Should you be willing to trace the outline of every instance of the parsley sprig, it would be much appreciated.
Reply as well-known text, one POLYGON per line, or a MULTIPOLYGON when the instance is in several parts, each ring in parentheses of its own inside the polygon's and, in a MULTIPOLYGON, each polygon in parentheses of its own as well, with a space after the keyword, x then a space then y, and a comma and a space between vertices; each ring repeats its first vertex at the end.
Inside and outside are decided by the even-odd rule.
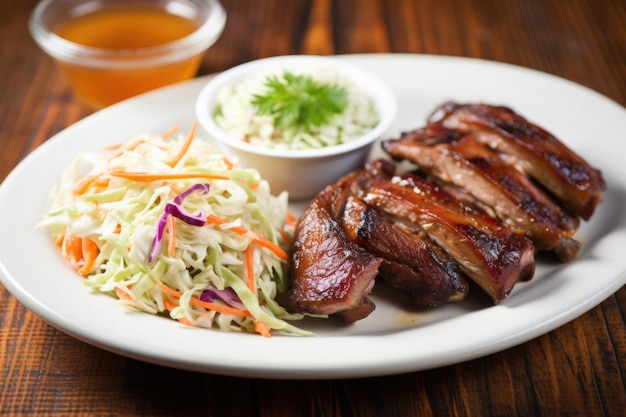
POLYGON ((338 85, 332 84, 328 85, 319 83, 308 75, 299 75, 286 71, 280 76, 274 75, 268 76, 265 83, 267 90, 266 94, 253 95, 252 104, 260 115, 272 115, 277 126, 285 128, 303 128, 308 131, 327 124, 337 115, 342 113, 348 105, 348 95, 346 89, 338 85))

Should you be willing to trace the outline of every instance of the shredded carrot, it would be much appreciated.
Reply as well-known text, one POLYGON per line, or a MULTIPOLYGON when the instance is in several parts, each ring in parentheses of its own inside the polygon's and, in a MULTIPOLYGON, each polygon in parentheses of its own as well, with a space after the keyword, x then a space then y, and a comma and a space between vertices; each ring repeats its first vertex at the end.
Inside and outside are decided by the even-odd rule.
POLYGON ((163 181, 163 185, 170 187, 171 190, 176 194, 181 194, 184 190, 179 187, 174 183, 170 181, 163 181))
POLYGON ((252 317, 251 313, 248 311, 213 303, 205 302, 197 298, 190 298, 190 303, 193 305, 204 308, 208 310, 213 310, 221 313, 237 315, 243 316, 252 317))
POLYGON ((286 252, 276 244, 272 242, 266 238, 259 236, 255 234, 252 239, 255 243, 269 250, 274 253, 277 257, 283 261, 288 262, 289 258, 286 252))
POLYGON ((176 224, 175 219, 173 216, 169 216, 167 220, 167 224, 169 235, 168 248, 168 253, 171 257, 175 255, 176 247, 176 224))
POLYGON ((285 242, 289 245, 293 244, 292 243, 292 238, 283 230, 277 227, 276 230, 280 235, 285 242))
POLYGON ((194 120, 190 130, 179 152, 169 164, 172 167, 179 163, 187 152, 192 142, 195 135, 195 132, 197 128, 197 120, 194 120))
POLYGON ((248 245, 245 252, 247 278, 248 287, 253 294, 255 291, 255 278, 253 260, 253 250, 252 245, 248 245))
MULTIPOLYGON (((245 310, 238 309, 231 307, 213 303, 206 302, 194 297, 190 298, 190 303, 193 305, 204 308, 208 310, 213 310, 220 313, 231 314, 251 317, 251 313, 245 310)), ((160 289, 171 296, 178 299, 182 296, 182 293, 171 288, 163 284, 160 283, 156 285, 160 289)))
MULTIPOLYGON (((289 260, 287 253, 279 246, 273 242, 268 239, 258 235, 257 234, 242 227, 235 227, 228 229, 236 233, 249 238, 255 243, 269 250, 275 254, 278 258, 285 262, 289 260)), ((206 219, 207 223, 217 225, 221 225, 229 222, 228 221, 217 216, 209 214, 206 219)))
MULTIPOLYGON (((146 142, 146 139, 142 137, 139 137, 135 139, 128 142, 122 143, 117 143, 106 146, 104 149, 109 150, 132 150, 136 148, 140 144, 146 142)), ((174 126, 160 135, 162 139, 166 139, 170 137, 175 134, 178 130, 178 126, 174 126)), ((120 155, 119 151, 116 155, 120 155)))
POLYGON ((125 300, 132 301, 133 299, 133 297, 125 291, 124 291, 119 287, 115 287, 115 292, 117 297, 121 300, 125 300))
POLYGON ((61 247, 63 243, 65 235, 63 234, 59 234, 54 241, 54 244, 59 247, 61 247))
POLYGON ((175 125, 167 131, 161 134, 162 139, 166 139, 172 136, 177 132, 179 127, 176 125, 175 125))
POLYGON ((226 180, 230 179, 228 176, 211 174, 199 172, 173 173, 153 174, 142 172, 111 171, 110 174, 112 176, 118 177, 133 181, 146 182, 159 181, 163 181, 179 179, 201 178, 219 180, 226 180))
POLYGON ((120 149, 123 145, 123 143, 116 143, 104 147, 105 150, 115 150, 120 149))
POLYGON ((73 194, 78 195, 84 194, 84 193, 92 184, 99 176, 100 175, 90 175, 82 178, 75 184, 72 190, 73 194))
POLYGON ((223 156, 222 159, 224 163, 227 167, 228 170, 232 170, 234 168, 234 164, 230 159, 225 156, 223 156))
POLYGON ((87 275, 93 268, 98 254, 98 247, 95 242, 88 238, 81 238, 72 234, 66 229, 65 234, 57 238, 55 243, 60 246, 62 254, 69 264, 76 268, 78 273, 83 276, 87 275), (79 267, 78 266, 83 260, 83 265, 79 267))
POLYGON ((291 212, 287 212, 286 215, 286 223, 290 225, 292 225, 296 224, 297 220, 297 219, 291 212))
POLYGON ((214 225, 219 225, 223 224, 228 223, 228 221, 217 216, 212 214, 208 214, 210 215, 207 215, 206 220, 208 223, 216 224, 214 225))
POLYGON ((81 248, 82 256, 84 263, 82 267, 78 271, 79 275, 86 276, 93 269, 96 259, 98 255, 98 247, 96 243, 91 239, 87 238, 81 238, 81 248))
POLYGON ((80 239, 76 236, 72 234, 68 231, 66 231, 61 247, 63 256, 67 259, 70 264, 75 265, 82 259, 82 243, 80 239))
MULTIPOLYGON (((211 214, 209 214, 206 218, 206 222, 209 223, 217 225, 222 225, 228 223, 228 221, 215 215, 211 214)), ((233 227, 228 230, 230 230, 240 235, 244 235, 248 233, 248 230, 243 227, 239 226, 237 227, 233 227)))
POLYGON ((254 325, 254 330, 258 333, 267 338, 271 337, 271 334, 269 326, 261 322, 256 322, 254 325))
POLYGON ((71 192, 75 195, 80 195, 85 194, 88 190, 93 189, 101 190, 105 189, 109 185, 109 181, 107 178, 103 178, 101 174, 96 174, 94 175, 86 176, 76 183, 71 192))
POLYGON ((129 142, 118 145, 113 145, 107 148, 110 150, 115 150, 116 152, 107 159, 111 160, 120 155, 125 151, 129 151, 133 150, 142 143, 146 143, 147 141, 144 137, 139 137, 129 142))
POLYGON ((107 178, 103 178, 101 175, 93 184, 92 186, 95 190, 100 191, 107 190, 105 189, 109 186, 110 180, 107 178))
MULTIPOLYGON (((171 312, 174 308, 178 307, 178 304, 175 303, 167 299, 163 300, 165 306, 167 310, 171 312)), ((192 324, 190 320, 185 317, 182 317, 177 319, 180 322, 188 326, 192 326, 192 324)))
POLYGON ((164 292, 177 299, 181 297, 182 293, 173 289, 166 285, 161 283, 156 284, 156 286, 164 292))
POLYGON ((178 306, 179 305, 175 303, 166 298, 164 298, 163 301, 164 305, 167 310, 171 312, 172 310, 178 306))

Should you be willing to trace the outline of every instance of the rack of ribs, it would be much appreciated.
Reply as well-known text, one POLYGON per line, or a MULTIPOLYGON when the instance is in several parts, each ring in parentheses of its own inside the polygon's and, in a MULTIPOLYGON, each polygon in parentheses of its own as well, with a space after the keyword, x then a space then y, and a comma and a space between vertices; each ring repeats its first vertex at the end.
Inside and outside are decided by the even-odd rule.
POLYGON ((417 308, 430 308, 463 300, 469 291, 469 282, 475 282, 497 305, 508 296, 517 282, 532 279, 536 252, 550 252, 563 262, 575 259, 582 244, 574 237, 582 219, 588 220, 602 200, 602 193, 606 187, 602 174, 546 130, 530 122, 507 107, 447 102, 440 106, 427 118, 427 125, 382 142, 383 150, 395 161, 411 161, 411 171, 399 173, 393 162, 382 159, 368 163, 363 169, 354 171, 322 191, 310 204, 298 222, 292 253, 290 308, 295 311, 339 316, 349 322, 363 319, 376 308, 369 296, 377 279, 409 294, 417 308))

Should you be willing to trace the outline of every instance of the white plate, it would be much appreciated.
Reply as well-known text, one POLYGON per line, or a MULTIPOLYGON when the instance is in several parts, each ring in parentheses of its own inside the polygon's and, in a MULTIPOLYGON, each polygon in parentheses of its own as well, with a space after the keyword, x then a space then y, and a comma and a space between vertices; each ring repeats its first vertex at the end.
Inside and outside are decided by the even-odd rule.
POLYGON ((175 321, 123 309, 106 295, 91 293, 64 263, 47 237, 33 228, 47 207, 49 190, 59 181, 62 170, 79 151, 102 149, 104 145, 120 142, 140 133, 158 133, 178 124, 184 132, 194 119, 194 100, 208 78, 202 78, 140 96, 99 112, 71 126, 43 144, 20 163, 0 187, 0 274, 4 285, 24 305, 52 325, 85 342, 136 359, 189 370, 241 376, 279 378, 326 378, 373 376, 421 370, 456 363, 500 351, 544 334, 590 310, 626 283, 626 197, 623 157, 626 153, 626 142, 620 140, 626 121, 626 111, 612 101, 588 89, 554 76, 508 65, 461 58, 407 55, 359 55, 341 57, 366 67, 386 79, 398 95, 401 110, 390 135, 422 125, 433 107, 448 99, 508 105, 549 130, 603 171, 608 184, 605 200, 592 219, 581 227, 579 237, 585 242, 578 259, 566 265, 540 263, 534 280, 518 285, 508 299, 498 306, 489 306, 475 296, 459 304, 424 313, 409 309, 379 286, 374 298, 378 308, 370 317, 349 327, 321 320, 306 323, 317 335, 310 338, 279 336, 268 339, 257 336, 183 327, 175 321))

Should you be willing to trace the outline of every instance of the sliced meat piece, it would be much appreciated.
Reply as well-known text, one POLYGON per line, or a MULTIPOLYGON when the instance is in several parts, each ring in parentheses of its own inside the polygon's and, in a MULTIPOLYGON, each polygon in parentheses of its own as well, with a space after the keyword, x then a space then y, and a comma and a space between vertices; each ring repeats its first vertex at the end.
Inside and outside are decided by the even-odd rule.
POLYGON ((602 191, 607 187, 600 171, 590 166, 586 161, 546 130, 530 122, 507 107, 478 104, 461 104, 449 102, 442 105, 429 117, 428 122, 456 130, 462 133, 474 133, 478 139, 490 147, 508 156, 517 166, 547 189, 570 211, 586 220, 590 218, 596 207, 602 200, 602 191))
POLYGON ((396 167, 392 162, 382 159, 367 162, 363 169, 353 171, 340 179, 332 186, 334 190, 329 198, 331 210, 331 214, 335 219, 340 220, 343 214, 345 204, 350 196, 360 196, 370 187, 378 182, 391 179, 395 172, 396 167))
POLYGON ((380 269, 380 276, 390 285, 411 295, 416 306, 423 308, 433 308, 445 303, 459 301, 466 297, 468 290, 468 284, 457 263, 435 245, 425 236, 421 237, 403 230, 386 220, 359 199, 351 197, 346 204, 343 219, 343 227, 350 239, 368 251, 384 259, 380 269))
POLYGON ((348 310, 343 310, 335 314, 339 317, 344 321, 348 323, 352 323, 356 321, 360 320, 366 317, 375 310, 375 305, 368 297, 363 298, 360 304, 353 308, 348 310))
POLYGON ((370 188, 365 197, 365 202, 390 215, 409 224, 418 225, 446 252, 458 262, 463 271, 489 294, 495 303, 502 301, 510 292, 518 280, 528 280, 534 273, 534 247, 531 241, 523 236, 514 233, 495 219, 468 209, 463 206, 455 199, 430 182, 413 175, 406 175, 378 184, 370 188))
POLYGON ((366 299, 373 287, 375 278, 382 260, 364 249, 349 239, 340 223, 347 199, 355 193, 359 193, 371 184, 390 178, 395 168, 390 162, 380 160, 367 164, 366 168, 348 174, 336 183, 325 188, 309 205, 299 220, 295 233, 291 257, 291 288, 289 298, 290 309, 296 311, 320 314, 337 314, 347 321, 354 321, 364 318, 374 310, 374 304, 366 299))
POLYGON ((579 226, 579 219, 565 211, 548 195, 523 174, 504 162, 493 152, 484 146, 471 134, 450 145, 451 152, 463 158, 475 171, 484 184, 489 184, 493 187, 472 187, 472 185, 480 185, 480 182, 464 186, 462 180, 459 185, 465 188, 476 198, 493 209, 498 219, 518 233, 523 234, 530 238, 540 250, 552 251, 565 262, 575 258, 581 246, 580 242, 572 238, 579 226), (490 194, 499 189, 500 193, 490 194))
POLYGON ((538 250, 554 251, 558 256, 567 256, 563 261, 569 260, 576 256, 581 243, 571 238, 579 226, 579 219, 565 211, 544 192, 523 174, 504 162, 498 155, 478 141, 474 135, 457 136, 449 134, 448 129, 430 126, 403 135, 400 139, 383 141, 383 149, 396 160, 407 159, 418 165, 420 170, 424 172, 444 188, 474 207, 479 207, 488 214, 500 220, 516 233, 523 234, 532 239, 538 250))
MULTIPOLYGON (((341 226, 331 215, 329 208, 330 204, 329 197, 333 195, 334 188, 330 185, 310 204, 301 217, 296 230, 291 259, 291 287, 289 297, 290 310, 318 314, 329 314, 342 313, 346 319, 354 321, 366 317, 374 308, 364 308, 364 300, 371 291, 382 260, 371 254, 350 240, 341 226)), ((365 305, 371 306, 371 302, 365 305)))
MULTIPOLYGON (((439 123, 432 123, 416 129, 402 133, 400 139, 413 140, 417 140, 422 144, 426 146, 433 146, 441 144, 448 144, 460 139, 464 134, 456 130, 448 128, 439 123)), ((398 139, 392 139, 381 142, 383 149, 387 150, 388 142, 392 142, 398 139)), ((397 160, 401 160, 406 159, 400 155, 397 160)), ((396 157, 390 154, 391 157, 395 159, 396 157)))

